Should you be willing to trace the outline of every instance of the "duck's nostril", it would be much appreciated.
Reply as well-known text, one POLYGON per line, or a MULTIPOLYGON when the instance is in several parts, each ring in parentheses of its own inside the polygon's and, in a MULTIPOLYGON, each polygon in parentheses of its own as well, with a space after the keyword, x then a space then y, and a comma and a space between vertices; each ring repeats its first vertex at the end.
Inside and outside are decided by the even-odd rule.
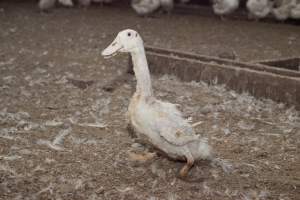
POLYGON ((116 45, 116 42, 115 42, 111 45, 114 46, 116 45))

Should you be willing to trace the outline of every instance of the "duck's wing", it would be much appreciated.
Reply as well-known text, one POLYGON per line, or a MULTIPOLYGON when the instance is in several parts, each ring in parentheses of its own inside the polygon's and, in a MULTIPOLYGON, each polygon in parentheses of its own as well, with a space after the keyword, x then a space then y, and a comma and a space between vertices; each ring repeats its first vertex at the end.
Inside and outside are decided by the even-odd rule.
POLYGON ((178 146, 182 146, 199 139, 199 135, 193 134, 191 134, 185 130, 182 129, 182 127, 176 128, 172 127, 172 128, 167 127, 169 128, 165 128, 161 129, 159 133, 161 137, 162 137, 168 142, 174 145, 178 146))
POLYGON ((200 136, 195 134, 195 133, 192 127, 188 122, 187 120, 183 118, 181 113, 176 107, 176 105, 164 102, 159 102, 160 104, 158 112, 158 116, 157 116, 155 121, 156 127, 155 125, 156 130, 160 135, 160 136, 168 142, 175 145, 180 146, 184 145, 193 141, 198 140, 200 136))

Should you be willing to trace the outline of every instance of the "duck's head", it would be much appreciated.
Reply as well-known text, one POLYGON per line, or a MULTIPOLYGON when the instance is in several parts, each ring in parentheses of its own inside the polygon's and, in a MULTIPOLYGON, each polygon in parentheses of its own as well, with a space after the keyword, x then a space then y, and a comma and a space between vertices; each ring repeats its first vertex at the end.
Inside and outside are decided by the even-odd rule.
POLYGON ((143 42, 141 38, 137 32, 133 30, 129 29, 127 29, 118 33, 117 37, 114 40, 108 47, 103 50, 101 54, 106 58, 107 58, 111 57, 115 55, 119 52, 135 53, 141 50, 141 47, 143 50, 143 42))

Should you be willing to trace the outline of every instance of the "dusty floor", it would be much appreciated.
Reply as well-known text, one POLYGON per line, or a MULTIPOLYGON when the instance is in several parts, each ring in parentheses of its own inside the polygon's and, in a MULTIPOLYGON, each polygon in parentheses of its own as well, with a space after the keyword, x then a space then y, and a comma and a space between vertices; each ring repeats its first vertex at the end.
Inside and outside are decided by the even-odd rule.
POLYGON ((148 44, 217 56, 225 51, 235 51, 239 60, 248 61, 300 55, 300 27, 283 24, 259 23, 227 20, 223 22, 216 18, 171 15, 154 18, 138 18, 132 11, 118 7, 93 7, 87 10, 77 9, 57 9, 48 14, 40 14, 33 3, 10 3, 1 0, 0 5, 0 147, 0 199, 173 199, 286 199, 297 199, 300 195, 300 120, 296 111, 268 100, 258 100, 245 94, 239 95, 220 86, 208 86, 202 83, 182 83, 171 77, 153 77, 154 90, 159 98, 181 104, 183 112, 195 122, 203 121, 196 131, 206 136, 220 158, 228 160, 233 166, 232 173, 225 173, 221 168, 202 162, 195 166, 186 181, 175 177, 183 163, 171 161, 161 155, 147 162, 139 162, 132 159, 130 152, 140 151, 144 148, 135 143, 126 130, 127 123, 125 115, 129 100, 133 90, 134 80, 130 81, 111 93, 105 92, 100 88, 127 68, 127 56, 119 56, 110 60, 103 60, 99 53, 113 38, 119 30, 129 27, 139 30, 148 44), (73 80, 81 80, 92 81, 85 84, 73 80))

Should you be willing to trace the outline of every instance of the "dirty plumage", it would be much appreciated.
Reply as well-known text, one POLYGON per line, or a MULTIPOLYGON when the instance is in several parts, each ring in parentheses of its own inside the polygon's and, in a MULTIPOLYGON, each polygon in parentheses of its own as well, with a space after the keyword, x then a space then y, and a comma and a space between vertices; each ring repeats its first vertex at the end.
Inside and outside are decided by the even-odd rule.
POLYGON ((239 0, 213 0, 213 10, 215 14, 220 15, 224 15, 229 14, 236 10, 238 8, 239 4, 239 0))
POLYGON ((153 94, 150 75, 144 48, 142 39, 136 31, 128 29, 120 32, 115 39, 101 54, 105 57, 109 57, 113 56, 119 52, 127 52, 131 54, 133 63, 133 67, 137 81, 136 91, 131 99, 128 111, 131 124, 139 138, 159 149, 171 158, 179 160, 183 160, 187 162, 180 171, 180 176, 185 177, 196 160, 203 159, 212 159, 212 152, 211 147, 207 144, 207 140, 196 134, 192 126, 187 120, 183 118, 182 113, 177 109, 176 105, 156 99, 153 94))
POLYGON ((249 12, 249 18, 259 19, 262 18, 266 17, 271 11, 273 6, 273 2, 272 2, 268 0, 248 0, 246 6, 249 12))

